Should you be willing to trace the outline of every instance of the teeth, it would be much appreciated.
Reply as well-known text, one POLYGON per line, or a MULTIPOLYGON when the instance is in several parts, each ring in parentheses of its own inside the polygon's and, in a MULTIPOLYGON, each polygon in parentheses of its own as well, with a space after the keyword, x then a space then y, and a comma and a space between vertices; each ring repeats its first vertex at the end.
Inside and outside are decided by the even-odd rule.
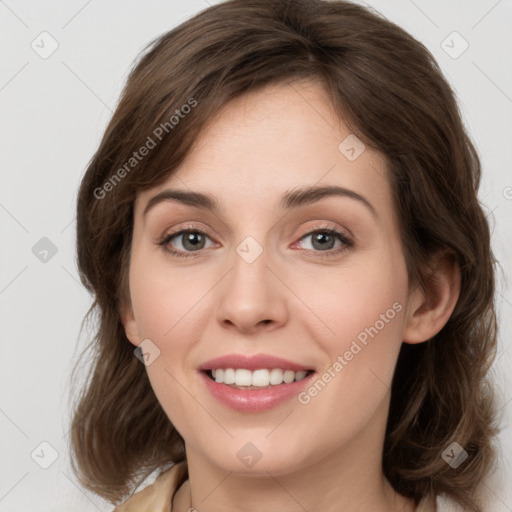
POLYGON ((304 379, 309 371, 299 371, 295 372, 290 370, 274 369, 260 369, 253 371, 245 369, 237 369, 229 368, 227 369, 215 369, 210 372, 216 382, 231 385, 249 387, 267 387, 271 385, 279 385, 283 383, 289 384, 295 381, 299 381, 304 379))
POLYGON ((235 370, 230 368, 223 371, 223 383, 228 384, 235 384, 236 379, 235 377, 236 373, 235 370))

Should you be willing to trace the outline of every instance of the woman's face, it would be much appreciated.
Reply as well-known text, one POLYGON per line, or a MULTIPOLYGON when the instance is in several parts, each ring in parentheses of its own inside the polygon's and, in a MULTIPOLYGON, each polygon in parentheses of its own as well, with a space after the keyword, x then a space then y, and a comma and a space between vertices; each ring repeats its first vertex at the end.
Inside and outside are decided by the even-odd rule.
MULTIPOLYGON (((348 447, 380 456, 389 403, 391 380, 407 322, 408 280, 384 157, 369 147, 365 148, 335 116, 321 87, 311 82, 270 86, 231 101, 209 124, 186 161, 163 185, 139 194, 136 201, 129 278, 132 311, 126 314, 125 325, 129 339, 147 354, 147 370, 153 389, 168 417, 186 441, 187 452, 227 471, 280 474, 318 462, 328 455, 347 453, 348 447), (269 389, 236 389, 234 385, 215 383, 200 369, 212 359, 232 355, 280 357, 288 362, 256 361, 254 367, 272 372, 237 372, 238 382, 264 384, 269 377, 281 377, 276 368, 299 367, 315 371, 302 381, 274 385, 269 389), (208 195, 217 207, 191 205, 167 195, 151 201, 157 194, 171 190, 208 195), (339 194, 313 194, 310 189, 339 186, 339 194), (177 234, 186 228, 191 234, 177 234)), ((218 368, 247 369, 243 362, 214 363, 218 368)), ((232 381, 233 371, 223 373, 232 381)))

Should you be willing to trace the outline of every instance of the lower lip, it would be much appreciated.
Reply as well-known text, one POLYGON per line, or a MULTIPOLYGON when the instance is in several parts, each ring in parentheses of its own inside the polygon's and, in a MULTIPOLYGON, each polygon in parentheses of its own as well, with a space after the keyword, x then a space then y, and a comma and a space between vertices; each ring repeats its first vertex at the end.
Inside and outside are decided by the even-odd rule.
POLYGON ((224 405, 234 410, 246 412, 258 412, 267 410, 277 406, 282 403, 299 394, 304 387, 308 386, 315 373, 315 371, 302 380, 288 384, 282 384, 259 390, 255 389, 251 390, 236 389, 224 384, 218 383, 210 378, 206 372, 200 372, 203 379, 208 389, 213 396, 224 405))

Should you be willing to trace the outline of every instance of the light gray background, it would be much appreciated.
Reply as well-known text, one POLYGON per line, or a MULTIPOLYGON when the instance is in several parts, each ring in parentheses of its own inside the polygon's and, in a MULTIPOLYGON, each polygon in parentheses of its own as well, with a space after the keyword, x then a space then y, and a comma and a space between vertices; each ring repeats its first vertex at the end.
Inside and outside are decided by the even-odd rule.
MULTIPOLYGON (((77 188, 86 165, 96 149, 133 60, 146 43, 207 6, 206 0, 126 1, 74 0, 70 1, 0 0, 0 100, 2 132, 0 143, 0 224, 2 231, 0 278, 1 337, 0 382, 0 512, 112 510, 111 506, 79 488, 68 465, 68 392, 80 325, 91 300, 78 281, 75 263, 75 204, 77 188), (30 47, 33 41, 41 47, 40 34, 46 30, 58 43, 58 49, 45 60, 30 47), (31 250, 45 236, 57 247, 57 253, 42 263, 31 250), (47 441, 59 456, 47 470, 39 467, 52 461, 52 449, 39 443, 47 441)), ((500 346, 493 372, 502 396, 503 429, 499 439, 503 461, 493 481, 489 484, 493 499, 492 511, 512 511, 512 420, 511 336, 512 296, 505 277, 511 273, 512 235, 512 67, 512 0, 441 1, 371 0, 367 3, 404 28, 431 50, 457 94, 464 119, 481 155, 484 173, 480 196, 491 220, 494 250, 504 269, 499 277, 500 346), (455 59, 444 50, 448 44, 452 53, 461 49, 462 41, 449 35, 455 30, 470 44, 467 50, 455 59)))

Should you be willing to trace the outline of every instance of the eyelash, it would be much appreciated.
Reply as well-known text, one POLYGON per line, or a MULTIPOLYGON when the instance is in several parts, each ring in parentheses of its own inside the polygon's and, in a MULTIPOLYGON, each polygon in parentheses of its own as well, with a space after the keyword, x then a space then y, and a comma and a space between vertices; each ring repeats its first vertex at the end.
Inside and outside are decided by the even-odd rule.
MULTIPOLYGON (((333 228, 325 226, 320 226, 320 227, 302 234, 299 240, 311 235, 321 233, 327 233, 336 237, 341 241, 343 245, 337 249, 331 249, 327 251, 306 250, 310 253, 313 252, 317 256, 321 258, 332 257, 338 255, 354 246, 354 242, 343 233, 333 228)), ((176 232, 165 235, 157 244, 167 253, 173 256, 186 258, 200 255, 201 250, 190 252, 186 252, 169 249, 168 245, 172 239, 181 235, 188 233, 198 233, 207 237, 210 238, 204 231, 197 229, 193 226, 187 226, 187 227, 176 232)))

